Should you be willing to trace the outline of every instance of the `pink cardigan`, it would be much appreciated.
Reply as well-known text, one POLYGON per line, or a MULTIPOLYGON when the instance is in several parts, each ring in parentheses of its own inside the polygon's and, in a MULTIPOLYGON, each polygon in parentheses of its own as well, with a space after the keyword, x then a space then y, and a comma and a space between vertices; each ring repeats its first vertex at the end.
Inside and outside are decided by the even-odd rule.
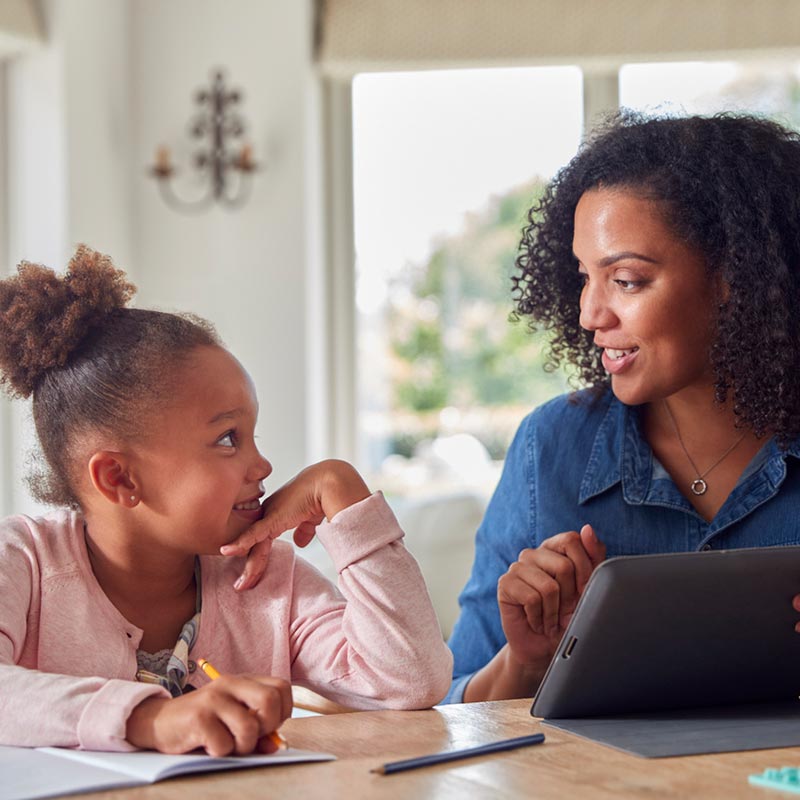
MULTIPOLYGON (((266 575, 257 587, 239 594, 231 587, 242 569, 243 559, 201 556, 202 616, 191 658, 206 657, 223 673, 255 672, 281 677, 314 690, 339 703, 359 709, 429 707, 443 698, 450 684, 452 658, 444 642, 418 566, 401 541, 403 534, 380 492, 320 524, 317 533, 339 572, 338 590, 282 540, 275 543, 266 575)), ((92 572, 84 542, 82 516, 62 510, 46 518, 12 517, 0 522, 0 745, 71 746, 101 750, 133 750, 125 739, 126 721, 133 707, 150 695, 170 696, 158 686, 135 682, 136 651, 143 632, 128 622, 104 594, 92 572)), ((196 668, 188 682, 199 688, 210 680, 196 668)))

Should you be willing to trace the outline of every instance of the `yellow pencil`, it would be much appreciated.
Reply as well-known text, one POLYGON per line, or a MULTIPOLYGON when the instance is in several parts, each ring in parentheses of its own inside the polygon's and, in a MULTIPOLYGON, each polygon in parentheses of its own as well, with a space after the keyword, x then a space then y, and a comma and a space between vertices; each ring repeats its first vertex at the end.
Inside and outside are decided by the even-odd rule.
MULTIPOLYGON (((212 681, 221 677, 220 673, 205 659, 200 658, 197 662, 198 667, 204 671, 212 681)), ((289 746, 286 741, 277 730, 268 734, 268 738, 280 749, 285 749, 289 746)), ((255 711, 251 709, 251 713, 255 713, 255 711)))

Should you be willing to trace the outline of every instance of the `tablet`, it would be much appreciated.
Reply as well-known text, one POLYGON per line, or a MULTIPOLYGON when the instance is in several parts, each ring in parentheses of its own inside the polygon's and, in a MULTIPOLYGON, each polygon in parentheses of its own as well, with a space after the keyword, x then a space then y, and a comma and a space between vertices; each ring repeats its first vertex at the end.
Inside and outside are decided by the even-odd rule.
POLYGON ((534 699, 531 714, 542 718, 569 718, 797 699, 800 694, 800 634, 793 631, 800 614, 792 609, 792 597, 800 592, 800 546, 654 555, 610 558, 594 571, 534 699))

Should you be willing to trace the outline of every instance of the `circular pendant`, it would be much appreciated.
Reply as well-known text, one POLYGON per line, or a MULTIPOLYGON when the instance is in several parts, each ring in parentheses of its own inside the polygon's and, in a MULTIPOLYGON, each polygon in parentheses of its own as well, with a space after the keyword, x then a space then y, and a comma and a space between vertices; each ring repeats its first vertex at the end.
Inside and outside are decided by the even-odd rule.
POLYGON ((698 478, 693 481, 690 488, 692 492, 696 495, 702 495, 706 493, 707 489, 707 484, 702 478, 698 478))

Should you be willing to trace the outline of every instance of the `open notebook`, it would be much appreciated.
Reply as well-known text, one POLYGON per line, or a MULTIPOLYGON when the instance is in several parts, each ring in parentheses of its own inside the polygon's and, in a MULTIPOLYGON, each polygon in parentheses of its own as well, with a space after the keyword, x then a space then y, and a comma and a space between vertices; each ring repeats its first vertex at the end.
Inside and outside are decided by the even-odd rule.
POLYGON ((176 776, 213 771, 280 765, 290 763, 334 760, 334 755, 288 748, 269 755, 236 756, 217 758, 202 754, 170 755, 149 751, 115 753, 54 748, 0 747, 0 800, 30 800, 61 795, 148 784, 176 776))

